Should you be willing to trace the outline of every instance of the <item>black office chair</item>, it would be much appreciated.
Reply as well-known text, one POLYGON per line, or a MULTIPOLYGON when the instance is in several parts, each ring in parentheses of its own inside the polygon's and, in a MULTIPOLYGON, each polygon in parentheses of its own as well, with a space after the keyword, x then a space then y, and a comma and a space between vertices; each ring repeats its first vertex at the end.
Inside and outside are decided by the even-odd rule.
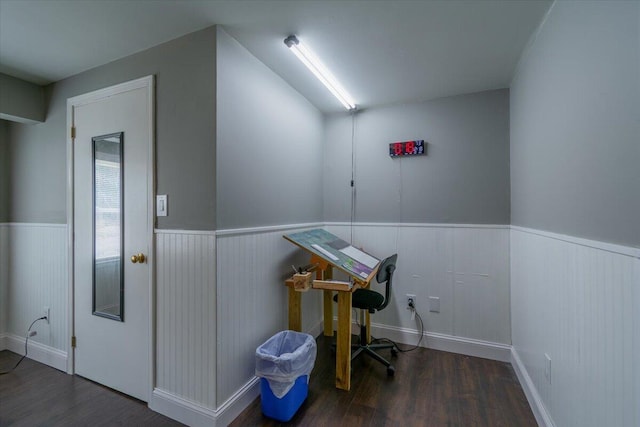
MULTIPOLYGON (((391 297, 393 272, 396 268, 397 253, 382 261, 375 278, 379 284, 385 283, 385 294, 384 296, 377 292, 369 289, 358 289, 353 292, 352 297, 352 307, 360 309, 360 342, 356 345, 352 345, 353 352, 351 358, 352 360, 361 354, 365 354, 375 359, 387 367, 387 374, 392 377, 395 372, 394 366, 388 361, 378 354, 375 350, 390 348, 393 356, 397 355, 397 350, 394 344, 390 343, 380 344, 367 344, 367 336, 365 310, 374 313, 383 309, 389 304, 391 297)), ((334 301, 337 301, 337 295, 334 295, 334 301)))

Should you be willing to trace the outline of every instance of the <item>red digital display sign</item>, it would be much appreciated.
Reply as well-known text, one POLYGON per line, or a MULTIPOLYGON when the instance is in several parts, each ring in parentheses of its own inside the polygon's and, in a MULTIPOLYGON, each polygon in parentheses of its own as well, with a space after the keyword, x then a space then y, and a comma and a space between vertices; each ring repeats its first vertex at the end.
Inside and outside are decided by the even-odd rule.
POLYGON ((392 157, 409 156, 418 155, 422 155, 426 153, 424 140, 413 140, 411 141, 397 142, 389 144, 389 155, 392 157))

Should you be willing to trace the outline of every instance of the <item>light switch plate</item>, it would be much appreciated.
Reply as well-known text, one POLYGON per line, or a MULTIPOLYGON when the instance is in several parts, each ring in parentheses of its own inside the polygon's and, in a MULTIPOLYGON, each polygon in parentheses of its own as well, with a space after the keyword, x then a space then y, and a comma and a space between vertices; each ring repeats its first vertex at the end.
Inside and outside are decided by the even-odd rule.
POLYGON ((167 195, 157 195, 156 198, 156 214, 158 217, 163 216, 167 216, 168 214, 167 197, 167 195))

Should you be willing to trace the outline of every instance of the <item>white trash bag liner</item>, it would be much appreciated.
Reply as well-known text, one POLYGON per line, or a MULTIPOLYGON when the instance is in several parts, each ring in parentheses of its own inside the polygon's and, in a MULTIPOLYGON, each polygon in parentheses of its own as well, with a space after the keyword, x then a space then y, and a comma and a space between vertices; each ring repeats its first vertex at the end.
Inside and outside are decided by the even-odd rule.
POLYGON ((256 349, 256 362, 255 375, 266 379, 274 395, 278 398, 282 398, 293 386, 297 378, 304 375, 309 376, 314 366, 317 352, 317 347, 314 338, 308 334, 287 330, 276 334, 256 349))

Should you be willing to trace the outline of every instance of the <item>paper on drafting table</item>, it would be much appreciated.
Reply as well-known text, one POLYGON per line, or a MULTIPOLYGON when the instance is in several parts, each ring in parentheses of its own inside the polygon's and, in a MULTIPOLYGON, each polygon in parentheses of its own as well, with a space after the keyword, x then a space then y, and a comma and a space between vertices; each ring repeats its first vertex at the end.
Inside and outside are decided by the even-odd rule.
POLYGON ((369 267, 369 268, 373 268, 378 264, 379 260, 371 256, 352 246, 349 246, 339 250, 343 253, 353 259, 369 267))
POLYGON ((331 259, 335 261, 339 259, 339 258, 334 255, 330 252, 320 246, 321 245, 315 244, 310 245, 315 249, 319 251, 331 259))

